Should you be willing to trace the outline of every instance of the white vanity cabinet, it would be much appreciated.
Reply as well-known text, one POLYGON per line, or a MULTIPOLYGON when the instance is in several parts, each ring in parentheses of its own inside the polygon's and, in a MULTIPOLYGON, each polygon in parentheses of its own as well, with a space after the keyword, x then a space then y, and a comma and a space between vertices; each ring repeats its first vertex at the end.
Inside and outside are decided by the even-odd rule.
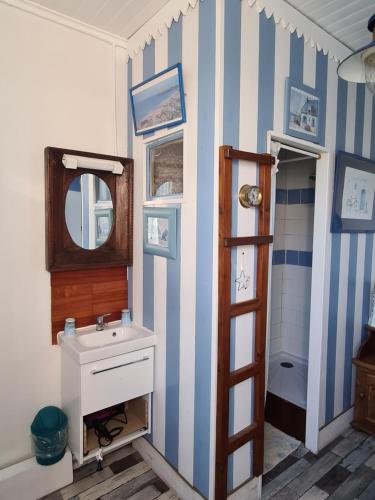
POLYGON ((84 420, 84 416, 121 403, 125 403, 127 422, 122 431, 109 446, 102 448, 103 452, 107 452, 150 432, 151 424, 151 395, 153 387, 154 346, 136 350, 86 363, 80 364, 62 344, 62 409, 68 415, 69 445, 76 460, 80 465, 96 456, 98 448, 98 440, 93 429, 87 429, 84 420))

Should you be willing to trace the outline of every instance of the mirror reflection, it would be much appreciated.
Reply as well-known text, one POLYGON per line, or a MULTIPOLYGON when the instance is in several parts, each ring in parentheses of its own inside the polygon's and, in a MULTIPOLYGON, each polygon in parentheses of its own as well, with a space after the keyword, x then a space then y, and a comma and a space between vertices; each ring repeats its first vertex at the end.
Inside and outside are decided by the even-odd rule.
POLYGON ((110 190, 106 182, 95 175, 91 174, 83 174, 73 179, 68 189, 65 202, 65 219, 68 230, 71 237, 76 244, 82 248, 90 250, 96 249, 106 242, 111 232, 113 220, 113 206, 110 190))

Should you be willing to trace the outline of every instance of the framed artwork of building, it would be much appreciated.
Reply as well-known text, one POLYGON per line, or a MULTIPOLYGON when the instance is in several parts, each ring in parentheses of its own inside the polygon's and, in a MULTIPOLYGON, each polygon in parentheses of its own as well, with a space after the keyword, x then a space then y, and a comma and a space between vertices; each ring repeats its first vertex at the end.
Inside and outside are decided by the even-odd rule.
POLYGON ((285 133, 292 136, 305 140, 321 144, 322 140, 321 111, 321 94, 319 90, 312 88, 288 78, 286 81, 286 97, 285 101, 286 105, 285 114, 285 133))

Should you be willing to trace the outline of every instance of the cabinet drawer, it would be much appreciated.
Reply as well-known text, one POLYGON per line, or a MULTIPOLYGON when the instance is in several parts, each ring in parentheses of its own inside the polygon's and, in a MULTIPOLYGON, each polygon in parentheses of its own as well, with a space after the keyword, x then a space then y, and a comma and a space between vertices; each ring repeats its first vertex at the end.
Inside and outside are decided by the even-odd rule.
POLYGON ((153 391, 153 347, 137 351, 87 364, 82 366, 81 371, 81 412, 83 416, 93 412, 134 398, 153 391))

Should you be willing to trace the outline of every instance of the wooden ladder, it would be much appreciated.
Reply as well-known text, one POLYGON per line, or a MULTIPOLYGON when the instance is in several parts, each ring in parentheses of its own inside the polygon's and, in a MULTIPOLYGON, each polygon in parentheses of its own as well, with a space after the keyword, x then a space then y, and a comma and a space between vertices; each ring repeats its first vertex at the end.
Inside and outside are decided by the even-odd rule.
POLYGON ((274 163, 274 157, 268 154, 257 154, 236 150, 229 146, 220 146, 219 161, 219 287, 217 399, 215 499, 227 499, 227 470, 228 456, 248 442, 253 440, 253 475, 258 476, 263 473, 264 437, 265 359, 265 348, 267 313, 267 300, 269 245, 274 240, 269 234, 270 216, 271 167, 274 163), (259 187, 262 194, 262 203, 255 209, 259 209, 258 226, 258 235, 242 237, 232 236, 232 160, 243 160, 257 163, 259 170, 259 187), (231 248, 245 245, 258 245, 256 277, 256 295, 253 299, 232 304, 231 300, 231 248), (230 371, 230 351, 231 319, 250 312, 255 313, 255 350, 253 362, 237 370, 230 371), (229 436, 229 394, 232 387, 250 378, 254 378, 253 423, 236 434, 229 436))

